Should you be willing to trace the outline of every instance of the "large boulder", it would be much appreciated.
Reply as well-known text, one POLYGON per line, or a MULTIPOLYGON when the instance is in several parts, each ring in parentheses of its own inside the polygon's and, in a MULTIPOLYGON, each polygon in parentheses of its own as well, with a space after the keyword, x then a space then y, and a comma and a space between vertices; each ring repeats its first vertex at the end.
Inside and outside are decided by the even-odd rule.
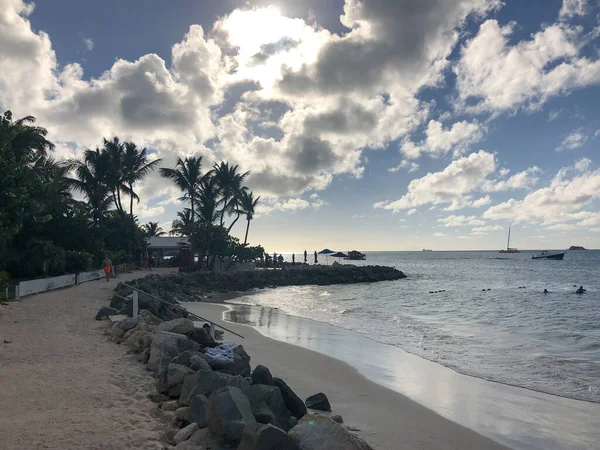
POLYGON ((361 439, 353 435, 343 426, 322 415, 310 414, 306 414, 293 429, 289 431, 289 436, 293 438, 303 450, 372 450, 374 449, 361 439))
POLYGON ((198 425, 196 423, 192 423, 187 426, 183 428, 174 436, 173 441, 174 444, 177 445, 182 442, 187 440, 191 437, 193 433, 199 429, 198 425))
POLYGON ((245 351, 242 345, 236 345, 229 347, 226 345, 222 345, 211 350, 211 352, 207 351, 207 355, 211 357, 210 364, 213 370, 233 375, 239 375, 245 377, 251 376, 250 357, 245 351), (226 354, 230 354, 230 357, 214 357, 212 351, 216 351, 222 348, 229 350, 226 354))
POLYGON ((211 366, 210 365, 205 358, 199 355, 195 355, 190 358, 190 361, 189 366, 192 370, 196 371, 201 370, 212 370, 211 366))
POLYGON ((159 372, 167 367, 171 360, 180 353, 194 348, 194 343, 185 336, 180 334, 161 331, 154 334, 152 340, 150 347, 150 355, 147 368, 152 371, 159 372))
POLYGON ((153 313, 146 309, 140 309, 139 314, 146 323, 152 325, 157 325, 162 324, 163 320, 153 314, 153 313))
POLYGON ((280 390, 276 386, 260 385, 251 385, 243 390, 250 403, 253 414, 257 422, 264 424, 271 424, 288 432, 297 422, 285 406, 280 390))
POLYGON ((306 407, 309 409, 313 409, 315 410, 331 412, 332 410, 329 402, 327 396, 323 393, 318 393, 311 396, 306 399, 306 407))
POLYGON ((208 397, 202 394, 197 394, 199 395, 194 396, 190 402, 189 413, 189 421, 193 422, 198 424, 199 428, 205 428, 209 426, 207 421, 206 414, 208 407, 208 397))
POLYGON ((275 377, 273 379, 273 384, 279 388, 286 407, 291 413, 295 417, 298 419, 302 418, 307 412, 307 409, 305 404, 285 382, 285 381, 279 378, 275 377))
POLYGON ((115 308, 107 307, 101 307, 99 311, 97 313, 95 317, 96 320, 101 320, 105 317, 106 317, 119 314, 118 313, 118 312, 115 308))
POLYGON ((134 328, 138 325, 138 317, 130 317, 120 322, 119 323, 119 328, 124 331, 126 332, 134 328))
POLYGON ((171 360, 171 364, 178 364, 183 365, 187 367, 190 367, 190 361, 193 355, 193 353, 189 351, 185 351, 177 356, 171 360))
POLYGON ((220 388, 228 386, 234 386, 238 388, 243 389, 251 384, 245 378, 238 376, 234 376, 209 370, 200 370, 192 375, 187 376, 184 380, 179 400, 179 404, 183 406, 188 406, 195 395, 202 394, 208 396, 220 388))
POLYGON ((195 431, 187 442, 191 445, 195 445, 200 446, 205 449, 220 449, 221 445, 219 441, 219 438, 212 433, 209 428, 203 428, 195 431))
POLYGON ((273 385, 273 378, 268 368, 262 365, 257 365, 253 371, 251 376, 252 380, 252 384, 273 385))
POLYGON ((130 348, 134 353, 138 353, 144 350, 144 341, 146 336, 152 332, 140 330, 133 329, 135 330, 124 342, 125 345, 130 348))
POLYGON ((218 345, 211 335, 203 328, 196 328, 186 335, 192 340, 199 344, 203 347, 208 347, 210 348, 215 347, 218 345))
POLYGON ((172 398, 178 398, 181 393, 182 387, 185 377, 194 373, 194 371, 187 367, 179 364, 174 364, 172 363, 168 365, 166 369, 160 372, 156 381, 156 387, 158 392, 166 395, 172 398))
POLYGON ((236 442, 241 439, 246 425, 256 423, 247 397, 243 394, 241 390, 235 387, 224 387, 213 393, 210 397, 207 412, 207 420, 212 433, 223 440, 236 442))
POLYGON ((245 427, 241 442, 236 450, 302 450, 300 446, 287 434, 282 430, 271 425, 259 424, 250 424, 245 427))
POLYGON ((180 334, 185 335, 195 329, 194 324, 190 319, 184 318, 176 318, 176 319, 163 322, 158 325, 158 331, 163 331, 167 332, 180 334))

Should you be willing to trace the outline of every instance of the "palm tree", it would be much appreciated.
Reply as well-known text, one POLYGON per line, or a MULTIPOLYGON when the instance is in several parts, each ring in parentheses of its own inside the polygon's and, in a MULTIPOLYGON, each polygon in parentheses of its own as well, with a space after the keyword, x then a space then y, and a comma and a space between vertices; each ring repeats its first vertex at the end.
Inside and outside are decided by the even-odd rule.
POLYGON ((124 210, 121 201, 121 190, 128 192, 128 187, 123 182, 124 150, 123 144, 119 141, 118 137, 114 137, 111 141, 103 139, 103 148, 102 153, 106 155, 107 161, 109 168, 106 179, 108 186, 112 192, 113 200, 118 211, 124 215, 124 210))
POLYGON ((215 164, 212 171, 217 184, 220 189, 220 193, 222 197, 221 201, 223 205, 220 214, 220 225, 223 226, 225 212, 229 212, 231 214, 235 212, 235 206, 233 200, 239 194, 243 187, 243 180, 249 175, 249 171, 242 174, 238 173, 238 165, 230 167, 227 162, 222 162, 219 164, 215 164))
POLYGON ((143 226, 144 233, 145 233, 148 238, 157 237, 159 237, 165 234, 164 230, 160 227, 158 222, 149 222, 143 226))
POLYGON ((172 222, 172 228, 170 232, 171 235, 176 235, 188 237, 191 235, 193 224, 191 220, 191 208, 186 208, 182 211, 177 212, 177 219, 172 222))
POLYGON ((178 158, 175 168, 160 168, 160 173, 162 177, 169 179, 185 194, 181 199, 190 201, 191 207, 191 222, 193 227, 195 216, 195 205, 197 193, 202 179, 201 168, 202 157, 186 157, 185 160, 178 158))
POLYGON ((133 219, 133 201, 135 197, 137 197, 133 189, 134 183, 141 180, 157 167, 156 166, 163 160, 159 158, 149 162, 148 161, 146 148, 139 150, 135 144, 131 142, 124 142, 124 148, 125 148, 123 160, 123 180, 128 187, 130 198, 130 215, 133 219))
POLYGON ((95 150, 86 149, 83 160, 71 159, 66 164, 69 170, 73 170, 76 178, 69 178, 68 181, 72 189, 82 192, 87 199, 91 207, 94 220, 96 224, 101 223, 105 214, 112 202, 116 201, 116 197, 114 193, 111 199, 111 190, 107 181, 109 177, 110 167, 110 162, 108 154, 97 149, 95 150))
POLYGON ((260 199, 260 195, 254 200, 252 191, 244 190, 240 196, 239 203, 241 212, 246 215, 247 225, 245 234, 244 245, 247 245, 247 240, 250 223, 253 219, 255 212, 256 207, 260 199))

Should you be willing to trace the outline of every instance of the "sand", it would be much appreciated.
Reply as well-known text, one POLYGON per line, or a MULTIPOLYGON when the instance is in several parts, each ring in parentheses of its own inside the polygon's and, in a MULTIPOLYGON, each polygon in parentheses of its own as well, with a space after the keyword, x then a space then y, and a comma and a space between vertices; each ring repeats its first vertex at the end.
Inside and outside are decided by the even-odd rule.
MULTIPOLYGON (((164 446, 152 439, 166 426, 157 407, 145 397, 153 388, 153 377, 121 347, 109 341, 105 335, 106 323, 94 320, 95 312, 107 303, 117 282, 142 276, 144 272, 137 272, 109 282, 97 281, 66 289, 32 296, 0 307, 0 438, 1 448, 9 450, 46 449, 159 449, 164 446)), ((349 365, 321 354, 267 338, 251 327, 225 322, 226 327, 245 335, 244 341, 226 333, 226 339, 241 341, 252 358, 253 365, 260 363, 270 367, 275 375, 285 379, 302 398, 322 390, 328 395, 335 412, 343 416, 347 424, 361 430, 358 434, 379 450, 424 449, 506 449, 499 444, 442 417, 402 395, 369 381, 349 365)), ((204 304, 201 311, 209 319, 220 322, 224 306, 204 304)), ((159 269, 153 273, 166 273, 159 269)))
POLYGON ((348 364, 316 352, 268 338, 251 327, 222 321, 222 312, 227 308, 221 305, 194 303, 194 312, 246 337, 241 339, 225 332, 225 340, 241 343, 250 355, 252 365, 262 364, 270 368, 274 375, 283 378, 302 399, 318 392, 326 392, 335 414, 343 415, 345 424, 362 430, 356 433, 378 450, 400 450, 433 449, 440 450, 459 449, 463 450, 472 449, 500 450, 508 448, 443 417, 398 393, 370 381, 348 364))
MULTIPOLYGON (((142 277, 146 273, 138 271, 132 274, 122 275, 116 280, 90 282, 74 287, 27 297, 0 307, 0 448, 8 450, 68 449, 161 449, 165 445, 148 439, 166 427, 159 418, 161 411, 145 396, 152 390, 153 380, 143 367, 126 354, 125 348, 110 342, 104 332, 107 326, 104 321, 95 321, 94 317, 100 306, 106 306, 118 281, 142 277)), ((164 273, 173 269, 155 269, 153 273, 164 273)))

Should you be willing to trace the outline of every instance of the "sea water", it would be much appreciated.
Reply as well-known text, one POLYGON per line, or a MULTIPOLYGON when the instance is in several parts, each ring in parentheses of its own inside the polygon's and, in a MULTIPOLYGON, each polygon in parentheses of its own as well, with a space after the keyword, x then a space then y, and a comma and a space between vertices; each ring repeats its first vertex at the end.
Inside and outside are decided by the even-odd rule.
MULTIPOLYGON (((390 282, 350 285, 289 287, 263 290, 235 301, 277 308, 287 314, 313 319, 359 332, 379 342, 399 347, 406 351, 443 365, 463 374, 574 399, 600 402, 600 251, 569 251, 563 261, 531 260, 532 252, 504 255, 494 252, 368 252, 366 261, 341 261, 345 263, 395 266, 407 275, 406 279, 390 282), (582 284, 588 291, 579 296, 574 292, 582 284)), ((291 255, 285 253, 286 261, 291 261, 291 255)), ((296 254, 296 262, 302 258, 296 254)))

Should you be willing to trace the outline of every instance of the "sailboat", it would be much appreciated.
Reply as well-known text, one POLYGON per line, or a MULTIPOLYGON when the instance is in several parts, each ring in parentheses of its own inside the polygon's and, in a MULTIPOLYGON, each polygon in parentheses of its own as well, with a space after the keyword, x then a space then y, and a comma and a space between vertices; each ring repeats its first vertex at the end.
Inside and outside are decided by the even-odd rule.
POLYGON ((505 249, 500 250, 499 253, 503 254, 510 253, 520 253, 518 249, 514 248, 510 248, 510 243, 511 229, 509 226, 508 240, 507 244, 507 248, 505 249))

